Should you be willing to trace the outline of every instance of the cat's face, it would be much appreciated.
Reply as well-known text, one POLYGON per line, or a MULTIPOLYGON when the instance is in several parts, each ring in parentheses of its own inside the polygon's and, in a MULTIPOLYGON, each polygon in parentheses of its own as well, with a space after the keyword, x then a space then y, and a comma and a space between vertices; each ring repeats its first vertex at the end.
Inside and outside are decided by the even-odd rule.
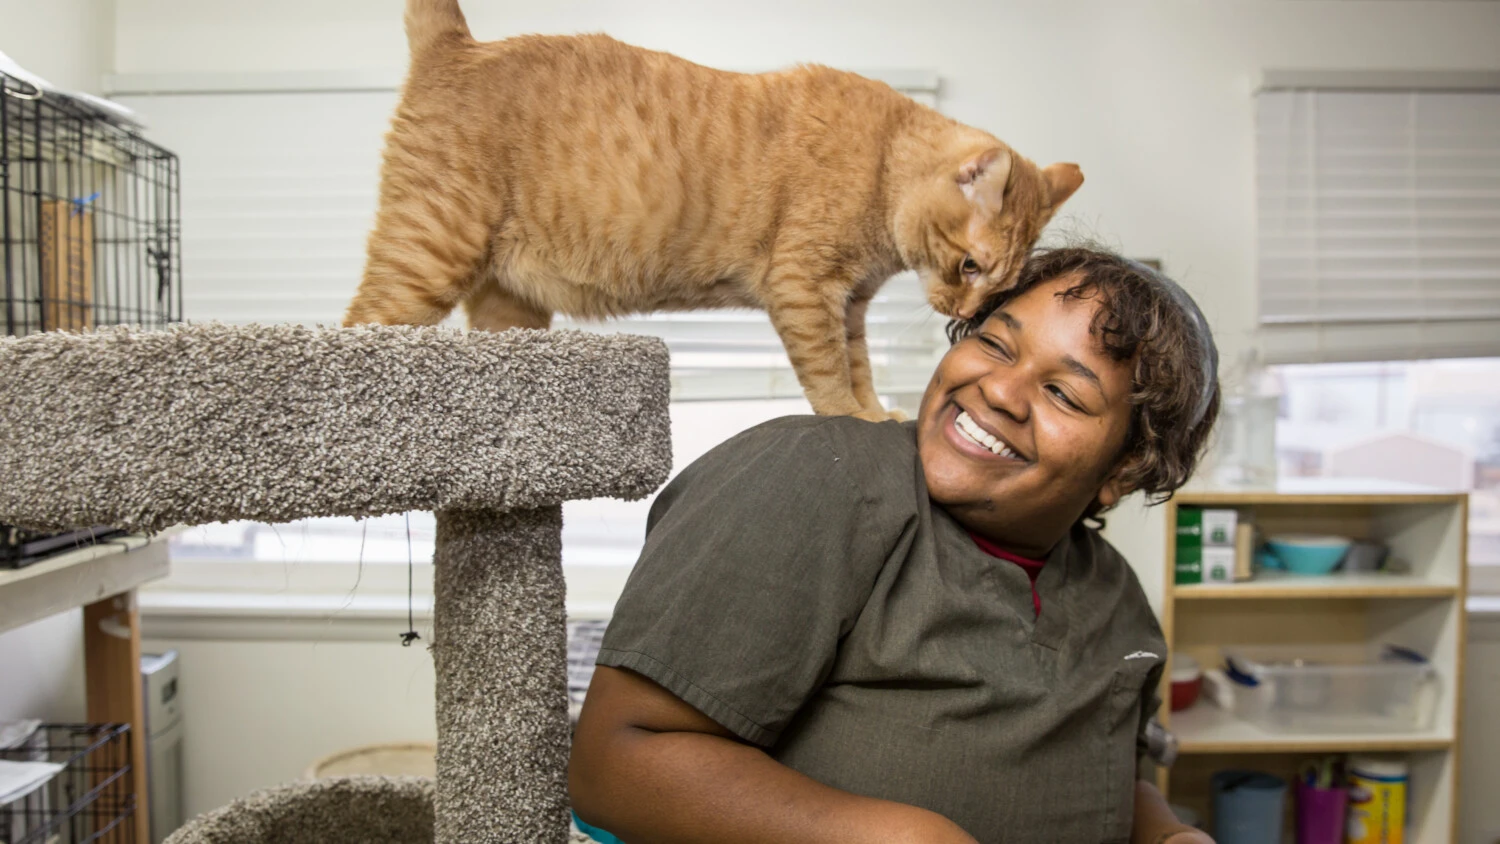
POLYGON ((964 160, 950 180, 934 186, 927 197, 926 226, 919 255, 913 263, 924 284, 930 304, 940 313, 950 317, 971 316, 991 294, 1013 286, 1028 253, 1044 227, 1065 200, 1083 183, 1082 171, 1074 164, 1053 164, 1044 169, 1010 150, 996 147, 964 160))

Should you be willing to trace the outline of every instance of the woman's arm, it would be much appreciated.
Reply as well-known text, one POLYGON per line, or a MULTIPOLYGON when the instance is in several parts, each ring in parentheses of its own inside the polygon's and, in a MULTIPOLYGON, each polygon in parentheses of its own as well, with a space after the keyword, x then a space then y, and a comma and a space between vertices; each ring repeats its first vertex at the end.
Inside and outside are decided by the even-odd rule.
POLYGON ((1161 793, 1151 784, 1143 780, 1137 780, 1135 794, 1135 808, 1132 838, 1132 844, 1213 844, 1213 839, 1201 831, 1180 822, 1171 811, 1161 793))
POLYGON ((581 818, 634 844, 685 844, 710 841, 725 844, 797 844, 801 842, 844 842, 848 844, 977 844, 971 836, 940 815, 911 806, 854 795, 821 784, 777 762, 761 750, 738 740, 733 734, 652 681, 632 672, 600 666, 596 670, 575 735, 569 769, 569 786, 574 809, 581 818))

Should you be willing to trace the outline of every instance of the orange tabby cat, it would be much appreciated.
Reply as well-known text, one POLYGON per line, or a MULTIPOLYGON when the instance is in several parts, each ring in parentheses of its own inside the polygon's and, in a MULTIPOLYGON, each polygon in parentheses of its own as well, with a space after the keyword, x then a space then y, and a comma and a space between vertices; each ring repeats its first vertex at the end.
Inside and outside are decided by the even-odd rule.
POLYGON ((959 124, 875 81, 815 65, 756 75, 718 71, 598 35, 567 37, 524 36, 487 44, 473 41, 456 0, 407 0, 406 26, 412 52, 409 75, 386 142, 377 222, 369 239, 364 277, 344 323, 438 323, 461 301, 477 328, 548 327, 553 313, 593 319, 660 310, 749 306, 767 310, 815 412, 886 419, 871 381, 863 321, 870 299, 889 277, 904 268, 918 270, 933 308, 947 316, 971 314, 990 291, 1010 285, 1043 226, 1083 181, 1073 163, 1040 168, 986 132, 959 124))

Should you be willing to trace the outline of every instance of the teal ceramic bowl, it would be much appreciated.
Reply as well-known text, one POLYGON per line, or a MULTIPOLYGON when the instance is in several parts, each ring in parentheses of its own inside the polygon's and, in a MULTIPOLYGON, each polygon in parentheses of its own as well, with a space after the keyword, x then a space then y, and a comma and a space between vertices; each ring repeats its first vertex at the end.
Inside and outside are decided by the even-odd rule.
POLYGON ((1268 538, 1264 550, 1279 563, 1278 567, 1293 574, 1306 575, 1324 575, 1333 571, 1341 562, 1352 544, 1351 539, 1335 536, 1283 535, 1268 538))

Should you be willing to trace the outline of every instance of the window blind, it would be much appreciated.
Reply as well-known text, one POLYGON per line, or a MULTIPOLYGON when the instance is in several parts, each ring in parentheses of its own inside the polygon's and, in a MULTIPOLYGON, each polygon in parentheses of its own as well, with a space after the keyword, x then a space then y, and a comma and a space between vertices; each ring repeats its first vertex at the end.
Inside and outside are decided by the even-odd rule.
MULTIPOLYGON (((190 321, 338 323, 363 270, 364 243, 375 213, 380 149, 398 95, 390 85, 351 86, 352 90, 297 89, 296 79, 278 74, 262 84, 238 78, 228 87, 213 80, 197 86, 176 80, 170 93, 116 95, 116 99, 142 113, 152 138, 181 156, 185 314, 190 321)), ((652 314, 596 324, 556 318, 555 327, 661 336, 673 355, 673 397, 677 400, 792 398, 802 393, 779 340, 763 312, 718 310, 652 314)), ((942 336, 943 319, 931 312, 914 274, 903 274, 886 283, 867 316, 871 360, 879 390, 890 395, 919 395, 946 343, 942 336)), ((937 83, 930 73, 894 71, 891 83, 915 98, 933 104, 937 83)), ((451 322, 462 325, 461 310, 451 322)))
POLYGON ((1271 90, 1256 95, 1259 314, 1264 355, 1272 363, 1414 359, 1500 355, 1500 90, 1271 90))

